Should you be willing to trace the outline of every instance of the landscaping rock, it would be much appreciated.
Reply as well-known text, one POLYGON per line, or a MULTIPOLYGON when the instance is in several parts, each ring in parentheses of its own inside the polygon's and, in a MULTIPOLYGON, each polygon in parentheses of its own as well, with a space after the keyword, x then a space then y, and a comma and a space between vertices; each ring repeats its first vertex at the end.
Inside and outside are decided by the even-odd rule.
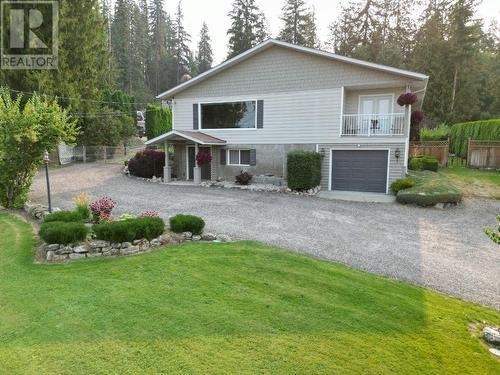
POLYGON ((498 328, 497 328, 486 326, 483 330, 483 336, 485 340, 486 341, 491 344, 496 344, 494 345, 500 344, 500 332, 498 328))
POLYGON ((58 250, 61 245, 57 244, 49 244, 51 245, 46 245, 45 250, 48 251, 53 251, 58 250))
POLYGON ((221 241, 222 242, 231 242, 231 238, 228 236, 224 234, 221 234, 217 236, 217 239, 221 241))
POLYGON ((73 253, 73 248, 70 247, 72 246, 62 246, 57 250, 54 252, 59 255, 64 254, 68 254, 73 253))
POLYGON ((211 233, 203 233, 201 237, 203 241, 213 241, 217 239, 217 236, 215 234, 211 233))
POLYGON ((72 253, 70 254, 69 255, 69 259, 73 260, 85 258, 85 254, 76 253, 72 253))
POLYGON ((491 348, 490 347, 489 352, 497 357, 500 357, 500 350, 499 350, 495 348, 491 348))
POLYGON ((113 243, 112 242, 111 247, 115 249, 120 249, 121 247, 121 243, 113 243))
POLYGON ((184 239, 192 239, 193 234, 190 232, 183 232, 184 239))
POLYGON ((193 235, 192 238, 193 241, 200 241, 202 237, 199 235, 193 235))
POLYGON ((90 242, 90 246, 93 248, 103 248, 111 246, 109 245, 111 244, 107 241, 98 240, 94 240, 90 242))
POLYGON ((124 248, 128 248, 132 246, 132 243, 128 242, 125 242, 121 244, 121 248, 123 249, 124 248))
POLYGON ((87 248, 83 245, 80 245, 78 246, 74 248, 73 247, 73 252, 76 253, 86 253, 88 252, 87 248))
POLYGON ((140 251, 140 247, 138 246, 133 246, 131 247, 127 247, 129 248, 122 249, 121 254, 124 255, 129 255, 138 253, 140 251))
POLYGON ((66 254, 58 255, 56 253, 53 257, 53 261, 63 261, 68 259, 68 256, 66 254))
MULTIPOLYGON (((120 249, 116 249, 109 247, 107 248, 103 248, 102 255, 105 256, 114 256, 120 254, 120 249)), ((124 251, 130 249, 129 247, 128 249, 124 249, 124 251)))
POLYGON ((54 251, 48 251, 46 254, 46 260, 49 261, 53 261, 54 259, 54 255, 55 255, 54 251))
POLYGON ((92 253, 87 253, 87 258, 89 258, 102 257, 103 255, 103 254, 99 252, 96 252, 92 253))
POLYGON ((143 241, 141 240, 134 240, 132 243, 134 246, 138 245, 143 241))
POLYGON ((152 247, 156 247, 161 246, 161 244, 160 240, 156 239, 154 239, 150 241, 150 246, 152 247))
POLYGON ((162 234, 158 239, 162 245, 168 244, 168 243, 172 242, 172 237, 168 234, 162 234))

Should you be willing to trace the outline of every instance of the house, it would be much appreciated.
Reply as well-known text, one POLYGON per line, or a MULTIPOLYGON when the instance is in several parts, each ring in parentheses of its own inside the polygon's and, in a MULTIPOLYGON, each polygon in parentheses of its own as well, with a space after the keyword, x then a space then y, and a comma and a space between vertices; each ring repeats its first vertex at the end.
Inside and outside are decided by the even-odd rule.
POLYGON ((146 142, 147 145, 174 145, 174 161, 164 169, 167 182, 173 176, 178 179, 199 181, 218 178, 231 179, 243 169, 255 175, 270 174, 286 178, 286 161, 288 152, 295 149, 316 151, 322 154, 322 176, 321 185, 323 189, 380 192, 387 193, 391 182, 405 175, 407 167, 411 106, 401 107, 396 102, 399 94, 411 91, 419 96, 413 107, 421 107, 428 79, 426 75, 372 63, 270 39, 200 75, 161 94, 158 98, 170 102, 173 109, 173 130, 146 142), (195 164, 195 156, 200 152, 209 152, 212 157, 211 162, 200 167, 195 164))

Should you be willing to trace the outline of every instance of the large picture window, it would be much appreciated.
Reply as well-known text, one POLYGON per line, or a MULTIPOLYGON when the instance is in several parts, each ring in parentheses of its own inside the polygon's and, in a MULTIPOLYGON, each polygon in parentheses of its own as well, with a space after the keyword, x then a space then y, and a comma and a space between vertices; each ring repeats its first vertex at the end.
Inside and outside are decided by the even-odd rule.
POLYGON ((251 128, 256 128, 256 101, 243 101, 241 102, 211 103, 201 104, 201 129, 214 129, 251 128))

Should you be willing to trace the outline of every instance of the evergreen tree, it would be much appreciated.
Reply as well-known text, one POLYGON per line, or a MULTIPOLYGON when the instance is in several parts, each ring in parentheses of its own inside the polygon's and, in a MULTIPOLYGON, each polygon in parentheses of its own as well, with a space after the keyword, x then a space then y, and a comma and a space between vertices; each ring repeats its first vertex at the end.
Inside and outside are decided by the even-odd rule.
POLYGON ((305 16, 304 31, 304 41, 303 45, 307 47, 314 48, 320 48, 320 42, 317 36, 316 18, 314 8, 305 16))
POLYGON ((304 46, 306 42, 306 24, 308 15, 304 0, 286 0, 282 10, 282 14, 280 18, 283 23, 282 28, 278 36, 278 38, 286 42, 304 46))
POLYGON ((259 9, 255 3, 255 0, 235 0, 232 5, 232 9, 228 14, 231 20, 231 26, 228 30, 230 51, 227 58, 231 58, 253 47, 264 40, 268 37, 267 26, 267 22, 264 15, 259 9))
POLYGON ((151 46, 150 44, 151 56, 150 65, 148 70, 149 86, 156 95, 162 92, 167 86, 166 82, 168 77, 162 68, 166 67, 167 49, 167 16, 164 10, 162 0, 151 0, 149 11, 150 21, 150 34, 151 46))
POLYGON ((132 92, 132 68, 133 64, 132 53, 132 28, 131 24, 133 3, 129 0, 116 0, 113 21, 111 27, 111 35, 113 52, 117 66, 118 72, 118 81, 120 88, 129 94, 132 92))
POLYGON ((182 10, 181 0, 179 0, 174 25, 173 23, 174 35, 174 54, 176 65, 176 84, 178 84, 182 75, 190 72, 190 64, 193 59, 191 49, 190 51, 189 45, 191 38, 190 34, 185 30, 183 23, 184 16, 182 10))
POLYGON ((196 57, 196 63, 197 73, 200 74, 212 68, 213 60, 213 54, 211 45, 211 41, 207 24, 204 21, 200 33, 200 39, 198 45, 198 49, 196 57))

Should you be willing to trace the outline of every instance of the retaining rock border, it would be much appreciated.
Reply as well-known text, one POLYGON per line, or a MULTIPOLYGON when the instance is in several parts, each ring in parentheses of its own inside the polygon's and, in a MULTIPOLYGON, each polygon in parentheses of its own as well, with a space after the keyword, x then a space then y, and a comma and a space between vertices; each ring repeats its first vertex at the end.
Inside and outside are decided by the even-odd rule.
POLYGON ((150 241, 146 239, 136 240, 132 242, 114 243, 101 240, 92 240, 85 242, 66 245, 60 244, 42 244, 39 249, 40 257, 48 262, 59 262, 90 258, 116 256, 126 256, 144 252, 162 246, 170 246, 182 243, 194 241, 216 242, 230 242, 232 238, 223 234, 218 235, 210 233, 205 233, 201 235, 193 235, 189 232, 179 234, 171 232, 167 232, 162 235, 150 241))

